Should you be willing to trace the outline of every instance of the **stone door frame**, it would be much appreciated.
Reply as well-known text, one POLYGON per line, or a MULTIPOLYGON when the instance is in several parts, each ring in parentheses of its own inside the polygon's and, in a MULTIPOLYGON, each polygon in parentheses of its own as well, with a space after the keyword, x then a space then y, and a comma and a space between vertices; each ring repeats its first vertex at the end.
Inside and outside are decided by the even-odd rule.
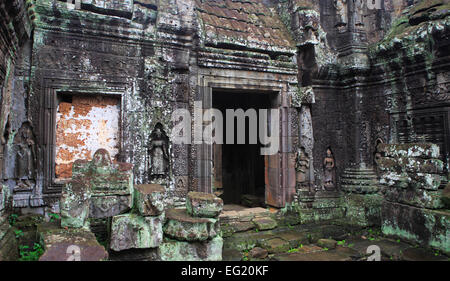
MULTIPOLYGON (((229 73, 227 70, 225 74, 208 72, 208 73, 199 77, 197 93, 195 100, 203 102, 203 110, 211 108, 212 104, 212 95, 213 91, 232 90, 272 93, 277 93, 277 99, 276 105, 280 110, 280 130, 279 151, 276 155, 265 156, 265 198, 266 204, 274 207, 283 208, 293 194, 290 194, 289 178, 296 175, 290 173, 288 167, 289 156, 287 147, 288 143, 288 126, 291 126, 288 116, 287 103, 288 81, 282 81, 265 77, 253 77, 237 76, 235 72, 229 73)), ((194 184, 194 190, 208 193, 212 193, 212 187, 213 171, 212 167, 213 157, 213 146, 208 144, 197 144, 195 151, 194 170, 196 171, 194 177, 197 177, 197 184, 194 184)))

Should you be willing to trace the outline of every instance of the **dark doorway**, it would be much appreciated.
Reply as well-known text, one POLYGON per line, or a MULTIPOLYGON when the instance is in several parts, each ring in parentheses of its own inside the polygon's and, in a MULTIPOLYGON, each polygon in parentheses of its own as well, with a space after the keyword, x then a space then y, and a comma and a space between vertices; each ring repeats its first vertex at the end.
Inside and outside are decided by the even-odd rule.
POLYGON ((277 93, 256 93, 224 91, 213 91, 212 100, 212 107, 217 109, 222 112, 225 124, 226 118, 226 109, 241 109, 245 112, 249 109, 255 109, 257 113, 258 127, 256 130, 258 134, 257 144, 250 144, 249 127, 250 122, 248 117, 245 118, 245 144, 237 144, 237 120, 235 117, 234 134, 234 144, 226 144, 227 135, 224 123, 223 138, 225 143, 221 145, 214 144, 213 148, 214 158, 214 186, 216 193, 223 199, 225 204, 238 204, 250 207, 264 206, 265 200, 265 157, 261 155, 260 150, 262 145, 259 139, 259 109, 268 109, 273 108, 277 97, 277 93))

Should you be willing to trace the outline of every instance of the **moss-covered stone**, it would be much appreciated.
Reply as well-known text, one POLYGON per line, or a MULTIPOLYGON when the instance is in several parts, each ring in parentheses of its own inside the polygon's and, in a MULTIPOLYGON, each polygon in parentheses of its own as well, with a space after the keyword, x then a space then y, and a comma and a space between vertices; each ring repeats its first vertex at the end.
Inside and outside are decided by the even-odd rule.
POLYGON ((15 238, 14 229, 9 226, 8 220, 2 220, 4 221, 0 223, 0 261, 15 261, 18 259, 19 255, 17 239, 15 238))
POLYGON ((196 217, 209 217, 213 218, 219 216, 223 208, 223 200, 213 194, 210 194, 198 192, 189 192, 187 196, 186 204, 186 208, 189 215, 196 217))
POLYGON ((39 260, 42 261, 66 261, 70 260, 89 261, 100 261, 108 259, 108 254, 104 247, 99 244, 94 234, 86 229, 62 229, 55 224, 43 224, 38 226, 37 231, 40 242, 45 251, 39 260))
POLYGON ((430 210, 422 208, 418 208, 401 204, 389 202, 385 201, 382 206, 382 231, 384 235, 396 237, 420 244, 426 247, 437 249, 447 254, 450 254, 450 215, 449 211, 430 210))
POLYGON ((286 252, 290 249, 290 245, 289 242, 284 240, 280 238, 274 238, 263 241, 261 244, 261 247, 265 249, 270 253, 281 253, 286 252))
POLYGON ((269 230, 274 229, 278 226, 276 221, 268 217, 265 217, 261 218, 254 218, 252 221, 255 225, 258 230, 269 230))
POLYGON ((89 215, 89 200, 91 196, 91 191, 87 182, 80 178, 76 178, 67 183, 63 187, 60 202, 61 224, 62 227, 80 228, 85 226, 87 219, 89 215))
POLYGON ((164 208, 164 204, 163 199, 164 199, 165 189, 162 185, 154 184, 148 184, 146 185, 137 185, 134 187, 135 195, 135 207, 139 213, 143 216, 152 216, 159 215, 163 212, 164 208))
POLYGON ((364 195, 356 194, 348 194, 342 197, 342 205, 345 210, 345 218, 349 224, 355 225, 363 227, 376 226, 381 226, 381 205, 383 200, 383 196, 378 194, 368 194, 364 195))
POLYGON ((336 248, 337 244, 337 241, 332 239, 326 239, 322 238, 317 241, 317 245, 323 248, 333 249, 336 248))
POLYGON ((439 209, 444 207, 442 200, 442 190, 435 191, 431 191, 422 189, 413 188, 401 189, 395 188, 391 188, 386 190, 385 195, 385 199, 391 202, 396 202, 414 206, 423 208, 434 209, 439 209))
POLYGON ((217 219, 209 218, 202 218, 192 217, 187 213, 186 209, 169 209, 166 213, 167 220, 164 226, 164 234, 171 238, 176 239, 182 241, 203 241, 211 239, 215 237, 220 234, 220 225, 217 219))
POLYGON ((164 214, 153 217, 144 217, 134 214, 124 214, 112 218, 111 229, 110 248, 115 251, 127 250, 133 248, 137 249, 154 248, 159 246, 162 241, 163 235, 162 226, 163 228, 164 214))
POLYGON ((397 158, 402 157, 409 157, 407 158, 415 157, 428 159, 431 158, 439 158, 440 154, 439 153, 439 146, 435 144, 431 143, 422 143, 400 144, 382 144, 384 143, 378 145, 378 149, 387 157, 397 158))
POLYGON ((219 235, 211 240, 200 242, 185 242, 170 240, 166 241, 160 245, 160 255, 162 261, 222 261, 222 254, 223 240, 219 235))
POLYGON ((447 209, 450 209, 450 181, 446 186, 442 192, 442 196, 441 199, 443 203, 447 209))

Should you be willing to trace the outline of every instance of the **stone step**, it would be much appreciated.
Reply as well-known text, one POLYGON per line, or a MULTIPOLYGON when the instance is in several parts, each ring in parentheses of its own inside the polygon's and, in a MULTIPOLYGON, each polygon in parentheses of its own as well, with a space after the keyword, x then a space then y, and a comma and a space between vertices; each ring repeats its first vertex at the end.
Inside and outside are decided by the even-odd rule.
POLYGON ((380 190, 380 187, 375 185, 368 186, 364 186, 346 185, 341 185, 341 189, 348 192, 359 193, 363 194, 370 193, 374 193, 380 190))
POLYGON ((340 183, 342 184, 355 185, 377 185, 378 183, 378 182, 374 180, 358 179, 341 179, 340 183))
POLYGON ((61 228, 57 225, 49 223, 43 223, 37 227, 37 232, 45 252, 40 258, 39 261, 67 261, 71 260, 76 261, 98 261, 107 260, 108 254, 104 247, 98 243, 97 239, 93 233, 83 228, 75 229, 65 229, 61 228))

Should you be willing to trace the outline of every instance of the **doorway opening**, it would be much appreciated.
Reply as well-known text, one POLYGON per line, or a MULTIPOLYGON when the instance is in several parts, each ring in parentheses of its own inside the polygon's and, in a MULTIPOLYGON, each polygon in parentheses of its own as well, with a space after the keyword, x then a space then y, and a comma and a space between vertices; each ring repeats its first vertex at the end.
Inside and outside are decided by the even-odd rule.
POLYGON ((241 109, 245 112, 249 109, 254 109, 256 112, 256 120, 258 124, 256 130, 257 134, 256 143, 250 144, 250 117, 245 115, 245 136, 245 140, 244 144, 238 144, 238 122, 243 122, 235 118, 234 121, 234 143, 228 145, 226 127, 224 123, 223 136, 224 144, 213 144, 213 189, 217 195, 223 199, 225 204, 229 204, 242 205, 246 207, 265 207, 265 202, 266 176, 267 166, 264 155, 261 155, 261 149, 262 145, 259 137, 259 109, 268 109, 276 107, 277 93, 272 92, 268 93, 217 90, 213 90, 212 95, 212 107, 221 111, 225 123, 226 117, 226 110, 230 109, 234 110, 241 109))

